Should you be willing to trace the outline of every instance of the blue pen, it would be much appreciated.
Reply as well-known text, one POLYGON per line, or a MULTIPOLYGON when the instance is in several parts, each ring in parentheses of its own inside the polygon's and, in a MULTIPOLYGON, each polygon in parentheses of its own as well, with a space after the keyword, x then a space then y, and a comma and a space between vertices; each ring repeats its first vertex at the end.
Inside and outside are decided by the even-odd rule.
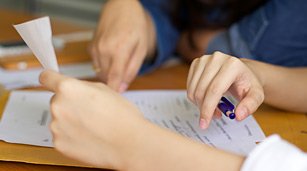
POLYGON ((236 116, 234 112, 235 107, 234 106, 227 98, 223 97, 222 97, 218 105, 218 107, 224 115, 230 118, 230 119, 234 119, 236 116))

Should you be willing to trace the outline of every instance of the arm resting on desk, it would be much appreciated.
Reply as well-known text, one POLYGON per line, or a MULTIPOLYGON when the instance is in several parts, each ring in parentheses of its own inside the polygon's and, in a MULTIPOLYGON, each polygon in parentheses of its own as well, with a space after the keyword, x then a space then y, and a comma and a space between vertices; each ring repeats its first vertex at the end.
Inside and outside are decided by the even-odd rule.
POLYGON ((307 112, 307 105, 304 104, 307 100, 307 87, 306 89, 307 81, 307 67, 295 68, 289 68, 272 65, 247 59, 242 59, 243 62, 247 64, 258 77, 264 88, 265 99, 265 103, 281 109, 298 112, 307 112))

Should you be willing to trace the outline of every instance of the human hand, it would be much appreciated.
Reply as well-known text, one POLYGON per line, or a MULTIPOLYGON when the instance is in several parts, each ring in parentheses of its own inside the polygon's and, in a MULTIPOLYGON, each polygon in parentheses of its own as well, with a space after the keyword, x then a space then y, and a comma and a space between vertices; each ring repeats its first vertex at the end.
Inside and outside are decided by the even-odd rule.
POLYGON ((143 8, 139 1, 135 0, 111 0, 106 3, 101 14, 101 17, 93 40, 90 47, 90 51, 94 66, 97 70, 97 75, 99 79, 115 90, 121 92, 125 91, 129 85, 135 78, 146 56, 148 57, 152 56, 155 50, 155 29, 151 18, 143 8))
POLYGON ((225 92, 228 91, 237 98, 239 102, 235 110, 236 118, 238 120, 242 120, 257 109, 264 100, 264 94, 263 85, 251 69, 243 62, 239 59, 216 51, 213 55, 206 55, 200 58, 195 59, 191 65, 187 81, 188 97, 193 103, 197 105, 200 110, 201 115, 200 118, 200 127, 204 129, 208 127, 213 115, 221 116, 221 113, 217 107, 218 103, 225 92))
POLYGON ((99 83, 93 83, 77 80, 57 73, 53 71, 44 71, 40 76, 40 81, 46 88, 55 93, 50 103, 52 116, 52 121, 50 127, 53 137, 53 143, 56 149, 67 156, 94 166, 113 169, 120 169, 121 163, 130 156, 125 156, 125 154, 130 155, 132 148, 128 148, 141 126, 138 124, 145 120, 139 110, 127 100, 103 84, 99 83))

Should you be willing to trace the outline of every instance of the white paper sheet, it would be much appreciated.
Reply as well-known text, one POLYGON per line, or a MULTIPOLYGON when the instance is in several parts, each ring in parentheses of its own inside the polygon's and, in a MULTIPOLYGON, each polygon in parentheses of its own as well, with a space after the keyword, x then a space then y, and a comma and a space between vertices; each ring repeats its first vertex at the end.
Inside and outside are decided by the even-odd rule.
MULTIPOLYGON (((40 86, 39 80, 38 79, 39 75, 42 71, 42 69, 40 68, 36 68, 24 70, 12 71, 8 71, 0 68, 0 83, 5 86, 6 89, 14 89, 32 86, 40 86)), ((83 78, 94 78, 96 73, 93 69, 91 62, 86 62, 84 63, 78 63, 74 64, 62 65, 60 67, 60 72, 65 75, 82 79, 83 78)))
POLYGON ((9 99, 4 113, 1 119, 0 126, 0 139, 4 140, 8 142, 26 144, 36 145, 41 146, 52 146, 52 136, 49 130, 49 124, 51 120, 51 116, 49 111, 49 103, 52 93, 48 92, 34 92, 36 91, 28 92, 16 91, 11 94, 9 99))
MULTIPOLYGON (((261 141, 266 137, 252 115, 240 123, 225 117, 220 120, 213 120, 210 126, 207 130, 201 130, 198 126, 199 113, 197 108, 187 100, 185 91, 131 91, 123 94, 123 95, 138 106, 143 113, 145 117, 155 124, 168 128, 185 136, 210 145, 211 146, 240 154, 248 154, 256 145, 256 143, 261 141)), ((50 93, 46 92, 20 91, 13 91, 10 97, 0 123, 0 139, 8 142, 44 146, 51 147, 51 135, 48 128, 48 123, 50 122, 49 103, 50 93)))
POLYGON ((23 23, 14 26, 17 31, 23 39, 45 69, 51 69, 56 71, 60 71, 58 66, 56 57, 52 41, 52 33, 51 28, 50 21, 49 17, 44 17, 40 18, 23 23))
POLYGON ((213 119, 208 129, 204 130, 199 128, 199 113, 198 108, 187 99, 185 91, 132 91, 124 94, 127 98, 138 106, 144 114, 147 119, 160 126, 168 128, 185 136, 189 137, 217 148, 222 149, 240 154, 247 154, 256 146, 256 142, 262 141, 265 137, 263 132, 257 123, 255 119, 251 116, 240 122, 232 120, 227 117, 223 116, 222 119, 213 119))

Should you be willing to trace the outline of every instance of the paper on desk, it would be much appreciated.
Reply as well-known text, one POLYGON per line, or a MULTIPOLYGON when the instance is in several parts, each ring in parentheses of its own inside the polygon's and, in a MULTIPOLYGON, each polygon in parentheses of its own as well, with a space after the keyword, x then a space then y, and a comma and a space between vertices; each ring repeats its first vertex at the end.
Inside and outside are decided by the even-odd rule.
POLYGON ((187 99, 186 95, 186 91, 131 91, 124 94, 128 99, 136 104, 144 114, 147 119, 156 124, 165 127, 181 134, 184 136, 189 137, 217 148, 222 149, 240 154, 246 155, 256 146, 256 142, 262 141, 265 137, 263 132, 257 123, 255 119, 251 116, 240 122, 228 118, 224 116, 220 119, 213 119, 208 129, 204 130, 199 128, 199 113, 198 108, 187 99))
POLYGON ((52 146, 52 137, 48 127, 51 120, 51 116, 49 112, 49 103, 52 93, 50 92, 34 92, 36 91, 28 92, 20 92, 12 92, 7 103, 7 105, 1 119, 0 126, 0 139, 8 142, 26 144, 36 145, 41 146, 52 146))
MULTIPOLYGON (((42 71, 42 69, 40 68, 33 68, 25 70, 9 71, 0 68, 0 83, 4 85, 6 89, 15 89, 32 86, 39 86, 40 84, 38 80, 39 75, 42 71)), ((86 62, 84 63, 73 64, 61 65, 60 68, 60 72, 65 75, 82 79, 83 78, 91 78, 95 77, 95 72, 93 69, 91 62, 86 62)))
POLYGON ((52 34, 50 21, 49 17, 43 17, 41 18, 40 18, 23 23, 14 26, 17 31, 20 35, 45 69, 51 69, 56 71, 60 71, 59 70, 55 53, 54 48, 52 42, 52 34))
MULTIPOLYGON (((137 105, 144 114, 144 116, 152 122, 160 126, 165 127, 181 134, 207 144, 211 146, 240 154, 247 154, 256 146, 256 142, 262 141, 265 137, 261 129, 253 117, 251 116, 241 122, 234 121, 224 117, 220 120, 213 120, 210 126, 207 130, 201 130, 198 126, 199 113, 197 108, 187 100, 185 91, 132 91, 124 94, 124 96, 137 105)), ((15 143, 28 144, 52 147, 51 140, 52 138, 48 126, 50 120, 49 105, 49 101, 51 94, 47 92, 13 91, 8 102, 0 124, 0 139, 9 142, 15 143)))

